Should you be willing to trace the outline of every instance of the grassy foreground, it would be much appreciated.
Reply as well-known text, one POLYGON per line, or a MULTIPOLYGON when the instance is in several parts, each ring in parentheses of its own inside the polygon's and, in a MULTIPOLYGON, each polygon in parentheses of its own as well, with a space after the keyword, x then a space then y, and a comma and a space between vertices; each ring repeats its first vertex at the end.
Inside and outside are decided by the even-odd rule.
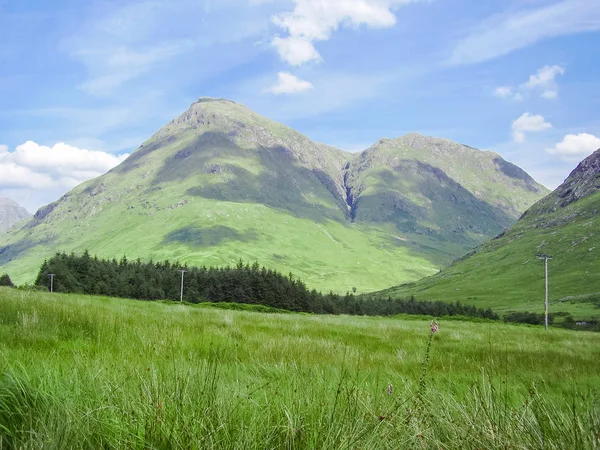
POLYGON ((598 448, 600 444, 600 403, 596 390, 600 383, 600 334, 500 324, 440 320, 440 331, 432 337, 427 318, 377 318, 264 313, 213 309, 197 306, 42 293, 0 288, 0 448, 221 448, 230 449, 329 448, 393 449, 402 448, 598 448))

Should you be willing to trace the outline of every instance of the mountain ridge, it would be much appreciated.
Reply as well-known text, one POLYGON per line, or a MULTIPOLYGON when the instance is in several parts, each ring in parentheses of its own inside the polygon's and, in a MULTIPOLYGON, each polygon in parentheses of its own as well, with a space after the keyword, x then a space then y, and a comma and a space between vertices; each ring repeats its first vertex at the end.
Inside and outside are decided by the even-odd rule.
MULTIPOLYGON (((299 132, 260 115, 233 101, 202 98, 151 136, 122 163, 100 177, 80 185, 51 204, 44 207, 0 249, 0 265, 15 272, 15 280, 24 279, 50 251, 89 251, 107 257, 174 258, 192 263, 227 264, 241 257, 293 272, 322 289, 344 291, 357 286, 363 291, 381 288, 397 280, 411 280, 435 272, 438 268, 502 230, 523 212, 520 204, 537 201, 545 188, 534 182, 538 193, 527 188, 527 180, 512 179, 496 167, 488 154, 456 144, 438 145, 436 161, 420 161, 417 151, 401 139, 390 145, 355 154, 314 142, 299 132), (479 180, 482 189, 467 188, 452 177, 469 178, 459 171, 452 174, 455 159, 446 153, 458 150, 471 156, 481 171, 470 180, 479 180)), ((421 148, 421 156, 430 150, 421 148)))

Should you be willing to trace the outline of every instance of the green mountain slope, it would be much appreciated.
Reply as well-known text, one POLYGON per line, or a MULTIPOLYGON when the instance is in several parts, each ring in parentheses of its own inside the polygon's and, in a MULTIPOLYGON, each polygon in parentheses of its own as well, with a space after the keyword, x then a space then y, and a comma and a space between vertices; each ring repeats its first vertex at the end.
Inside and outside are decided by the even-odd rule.
POLYGON ((357 287, 361 291, 380 289, 394 282, 411 281, 436 272, 442 266, 497 233, 515 220, 520 212, 544 194, 546 190, 516 168, 511 173, 502 167, 515 167, 506 162, 494 166, 488 154, 447 141, 413 136, 413 142, 400 139, 396 148, 377 146, 357 155, 310 141, 307 137, 231 101, 202 98, 143 143, 126 161, 106 174, 77 187, 57 201, 40 209, 25 227, 9 234, 7 244, 0 248, 0 266, 19 282, 32 281, 42 259, 57 251, 88 251, 103 257, 175 259, 192 264, 225 265, 242 258, 292 272, 305 279, 311 287, 344 291, 357 287), (475 175, 453 174, 454 164, 470 165, 469 157, 485 168, 475 175))
POLYGON ((420 251, 425 252, 431 250, 448 265, 458 255, 462 255, 472 248, 500 232, 515 221, 524 210, 548 192, 521 169, 505 161, 494 152, 484 152, 444 139, 427 137, 413 133, 397 139, 384 139, 365 151, 350 164, 347 182, 354 197, 353 217, 358 221, 393 223, 395 228, 417 244, 420 251))
POLYGON ((575 318, 584 319, 600 316, 600 149, 579 164, 563 184, 550 194, 530 208, 514 226, 434 276, 429 277, 418 282, 389 289, 376 294, 396 296, 414 295, 419 299, 432 299, 467 302, 482 307, 491 307, 498 311, 519 310, 543 312, 545 289, 544 262, 537 256, 548 255, 554 257, 549 263, 549 288, 550 312, 570 312, 575 318))

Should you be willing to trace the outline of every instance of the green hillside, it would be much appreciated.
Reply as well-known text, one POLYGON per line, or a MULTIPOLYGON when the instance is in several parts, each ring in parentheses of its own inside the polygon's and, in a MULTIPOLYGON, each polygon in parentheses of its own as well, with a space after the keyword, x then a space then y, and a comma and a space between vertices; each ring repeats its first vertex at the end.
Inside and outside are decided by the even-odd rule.
POLYGON ((482 307, 490 307, 499 312, 511 310, 543 312, 545 287, 544 264, 537 256, 548 255, 554 257, 549 263, 549 290, 550 312, 569 312, 577 319, 600 318, 600 149, 582 162, 556 190, 530 208, 516 224, 505 232, 437 274, 417 282, 389 289, 376 295, 399 296, 413 295, 419 299, 457 301, 466 302, 482 307))
POLYGON ((40 209, 24 227, 7 235, 0 249, 0 267, 20 283, 33 280, 42 260, 58 251, 88 251, 106 258, 174 259, 196 265, 227 265, 239 259, 254 261, 300 276, 312 287, 344 292, 356 286, 360 292, 380 289, 396 282, 408 282, 435 273, 439 268, 498 233, 546 191, 523 172, 493 154, 437 139, 421 137, 398 139, 393 147, 379 145, 357 155, 313 142, 296 131, 261 116, 232 101, 203 98, 144 142, 126 161, 103 176, 80 185, 55 202, 40 209))

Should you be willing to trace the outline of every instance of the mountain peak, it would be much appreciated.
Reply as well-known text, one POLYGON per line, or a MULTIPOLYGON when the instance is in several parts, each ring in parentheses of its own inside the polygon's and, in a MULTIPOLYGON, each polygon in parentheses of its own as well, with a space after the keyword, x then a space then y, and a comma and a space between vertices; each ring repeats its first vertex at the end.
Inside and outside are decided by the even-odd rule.
POLYGON ((12 225, 19 221, 23 219, 29 218, 31 216, 26 209, 22 207, 11 199, 5 198, 0 197, 0 232, 5 232, 12 227, 12 225))
POLYGON ((17 203, 12 200, 8 198, 2 197, 0 197, 0 206, 4 207, 7 206, 19 206, 17 203))
POLYGON ((252 111, 243 105, 227 99, 208 97, 201 97, 190 105, 186 110, 155 133, 152 138, 158 139, 191 129, 193 130, 201 128, 205 131, 228 130, 239 127, 247 122, 253 123, 267 119, 252 111))
POLYGON ((220 103, 239 104, 229 99, 204 96, 206 97, 202 97, 198 98, 195 102, 193 102, 191 106, 195 105, 196 104, 209 103, 216 102, 220 103))

